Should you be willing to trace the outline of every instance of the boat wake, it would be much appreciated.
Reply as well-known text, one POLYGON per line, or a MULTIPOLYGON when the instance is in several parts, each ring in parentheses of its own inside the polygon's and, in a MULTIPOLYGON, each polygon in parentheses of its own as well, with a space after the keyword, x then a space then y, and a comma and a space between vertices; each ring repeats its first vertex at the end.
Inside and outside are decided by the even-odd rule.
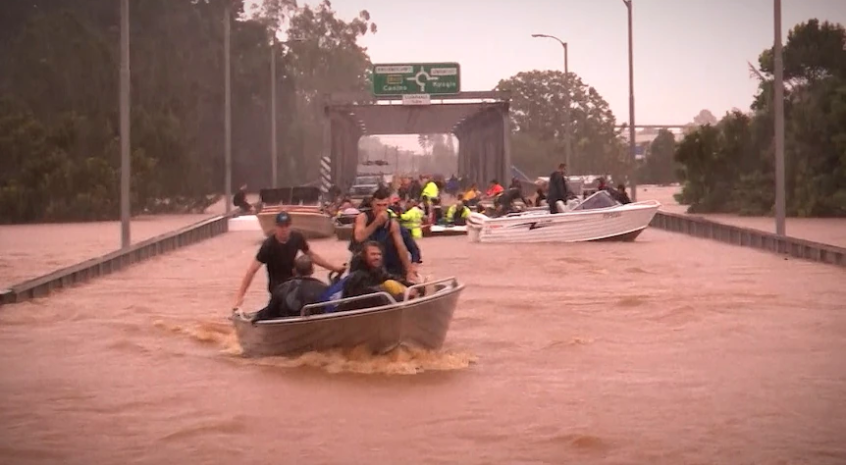
POLYGON ((430 371, 448 371, 465 369, 476 363, 477 357, 472 353, 461 351, 430 351, 416 348, 401 346, 383 354, 373 354, 366 347, 361 346, 350 349, 338 349, 310 352, 294 357, 282 357, 244 358, 234 330, 231 325, 223 322, 203 321, 186 324, 176 324, 159 320, 154 322, 154 326, 169 333, 185 336, 196 342, 217 346, 223 354, 247 365, 270 366, 289 369, 302 368, 316 368, 329 373, 412 375, 430 371))

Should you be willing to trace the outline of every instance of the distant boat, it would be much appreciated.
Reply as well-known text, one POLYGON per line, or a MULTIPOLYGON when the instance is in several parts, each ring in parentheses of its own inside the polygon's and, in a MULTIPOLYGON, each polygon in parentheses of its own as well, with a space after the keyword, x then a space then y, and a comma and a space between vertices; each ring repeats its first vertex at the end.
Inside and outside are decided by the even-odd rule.
POLYGON ((582 202, 574 201, 575 205, 561 213, 550 214, 547 208, 537 208, 500 217, 491 217, 475 212, 471 213, 468 219, 468 237, 471 242, 493 243, 566 242, 609 241, 633 241, 646 229, 662 204, 653 200, 622 205, 604 191, 599 191, 590 196, 582 202))
POLYGON ((292 228, 300 232, 307 238, 328 238, 335 234, 335 228, 331 217, 326 213, 320 204, 321 192, 318 187, 308 186, 300 187, 285 187, 273 189, 261 189, 260 194, 261 201, 259 211, 256 216, 263 232, 268 237, 273 234, 275 227, 275 218, 278 213, 284 211, 292 217, 292 228))

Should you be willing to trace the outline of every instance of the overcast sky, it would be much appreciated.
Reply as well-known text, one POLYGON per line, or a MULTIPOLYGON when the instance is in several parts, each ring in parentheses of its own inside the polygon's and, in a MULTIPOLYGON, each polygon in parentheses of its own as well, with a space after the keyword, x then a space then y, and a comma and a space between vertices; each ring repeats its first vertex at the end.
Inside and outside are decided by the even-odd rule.
MULTIPOLYGON (((378 26, 378 33, 362 39, 374 62, 435 62, 454 61, 461 64, 462 90, 490 90, 502 79, 527 69, 563 69, 562 47, 554 40, 531 38, 533 32, 554 35, 569 43, 569 68, 598 90, 610 105, 619 123, 628 121, 627 12, 622 0, 332 0, 332 6, 342 18, 349 19, 365 8, 378 26)), ((734 107, 748 109, 757 84, 749 75, 747 60, 756 63, 759 53, 773 42, 773 0, 634 0, 634 43, 636 122, 640 124, 679 124, 688 122, 702 109, 707 108, 719 117, 734 107)), ((790 27, 812 17, 846 24, 846 0, 783 0, 783 29, 785 38, 790 27)), ((315 6, 320 1, 306 1, 315 6)))

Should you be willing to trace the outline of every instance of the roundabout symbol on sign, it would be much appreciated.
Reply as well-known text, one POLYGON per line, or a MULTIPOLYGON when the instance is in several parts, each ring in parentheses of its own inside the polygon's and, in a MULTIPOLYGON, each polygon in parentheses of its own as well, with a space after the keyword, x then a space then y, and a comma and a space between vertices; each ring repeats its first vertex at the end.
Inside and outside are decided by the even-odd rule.
POLYGON ((408 77, 407 80, 414 82, 420 87, 420 92, 425 92, 426 88, 426 82, 430 81, 434 81, 438 80, 438 77, 430 76, 423 68, 413 77, 408 77), (420 81, 421 77, 425 77, 425 81, 420 81))

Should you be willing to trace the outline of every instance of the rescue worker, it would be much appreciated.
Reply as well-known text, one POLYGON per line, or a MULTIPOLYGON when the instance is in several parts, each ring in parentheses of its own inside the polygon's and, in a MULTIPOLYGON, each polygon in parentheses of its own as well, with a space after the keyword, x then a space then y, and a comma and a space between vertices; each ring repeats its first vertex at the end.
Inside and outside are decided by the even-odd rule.
POLYGON ((461 195, 459 195, 457 202, 449 207, 445 215, 447 223, 456 225, 457 226, 461 226, 466 225, 466 220, 469 216, 471 212, 469 208, 465 206, 461 195))
POLYGON ((416 200, 410 199, 407 204, 408 206, 405 212, 401 214, 399 218, 402 226, 410 231, 412 238, 419 239, 423 237, 422 232, 422 225, 425 215, 424 211, 417 206, 416 200))
POLYGON ((439 189, 437 185, 433 179, 430 179, 425 185, 421 194, 431 200, 433 200, 439 197, 439 189))

